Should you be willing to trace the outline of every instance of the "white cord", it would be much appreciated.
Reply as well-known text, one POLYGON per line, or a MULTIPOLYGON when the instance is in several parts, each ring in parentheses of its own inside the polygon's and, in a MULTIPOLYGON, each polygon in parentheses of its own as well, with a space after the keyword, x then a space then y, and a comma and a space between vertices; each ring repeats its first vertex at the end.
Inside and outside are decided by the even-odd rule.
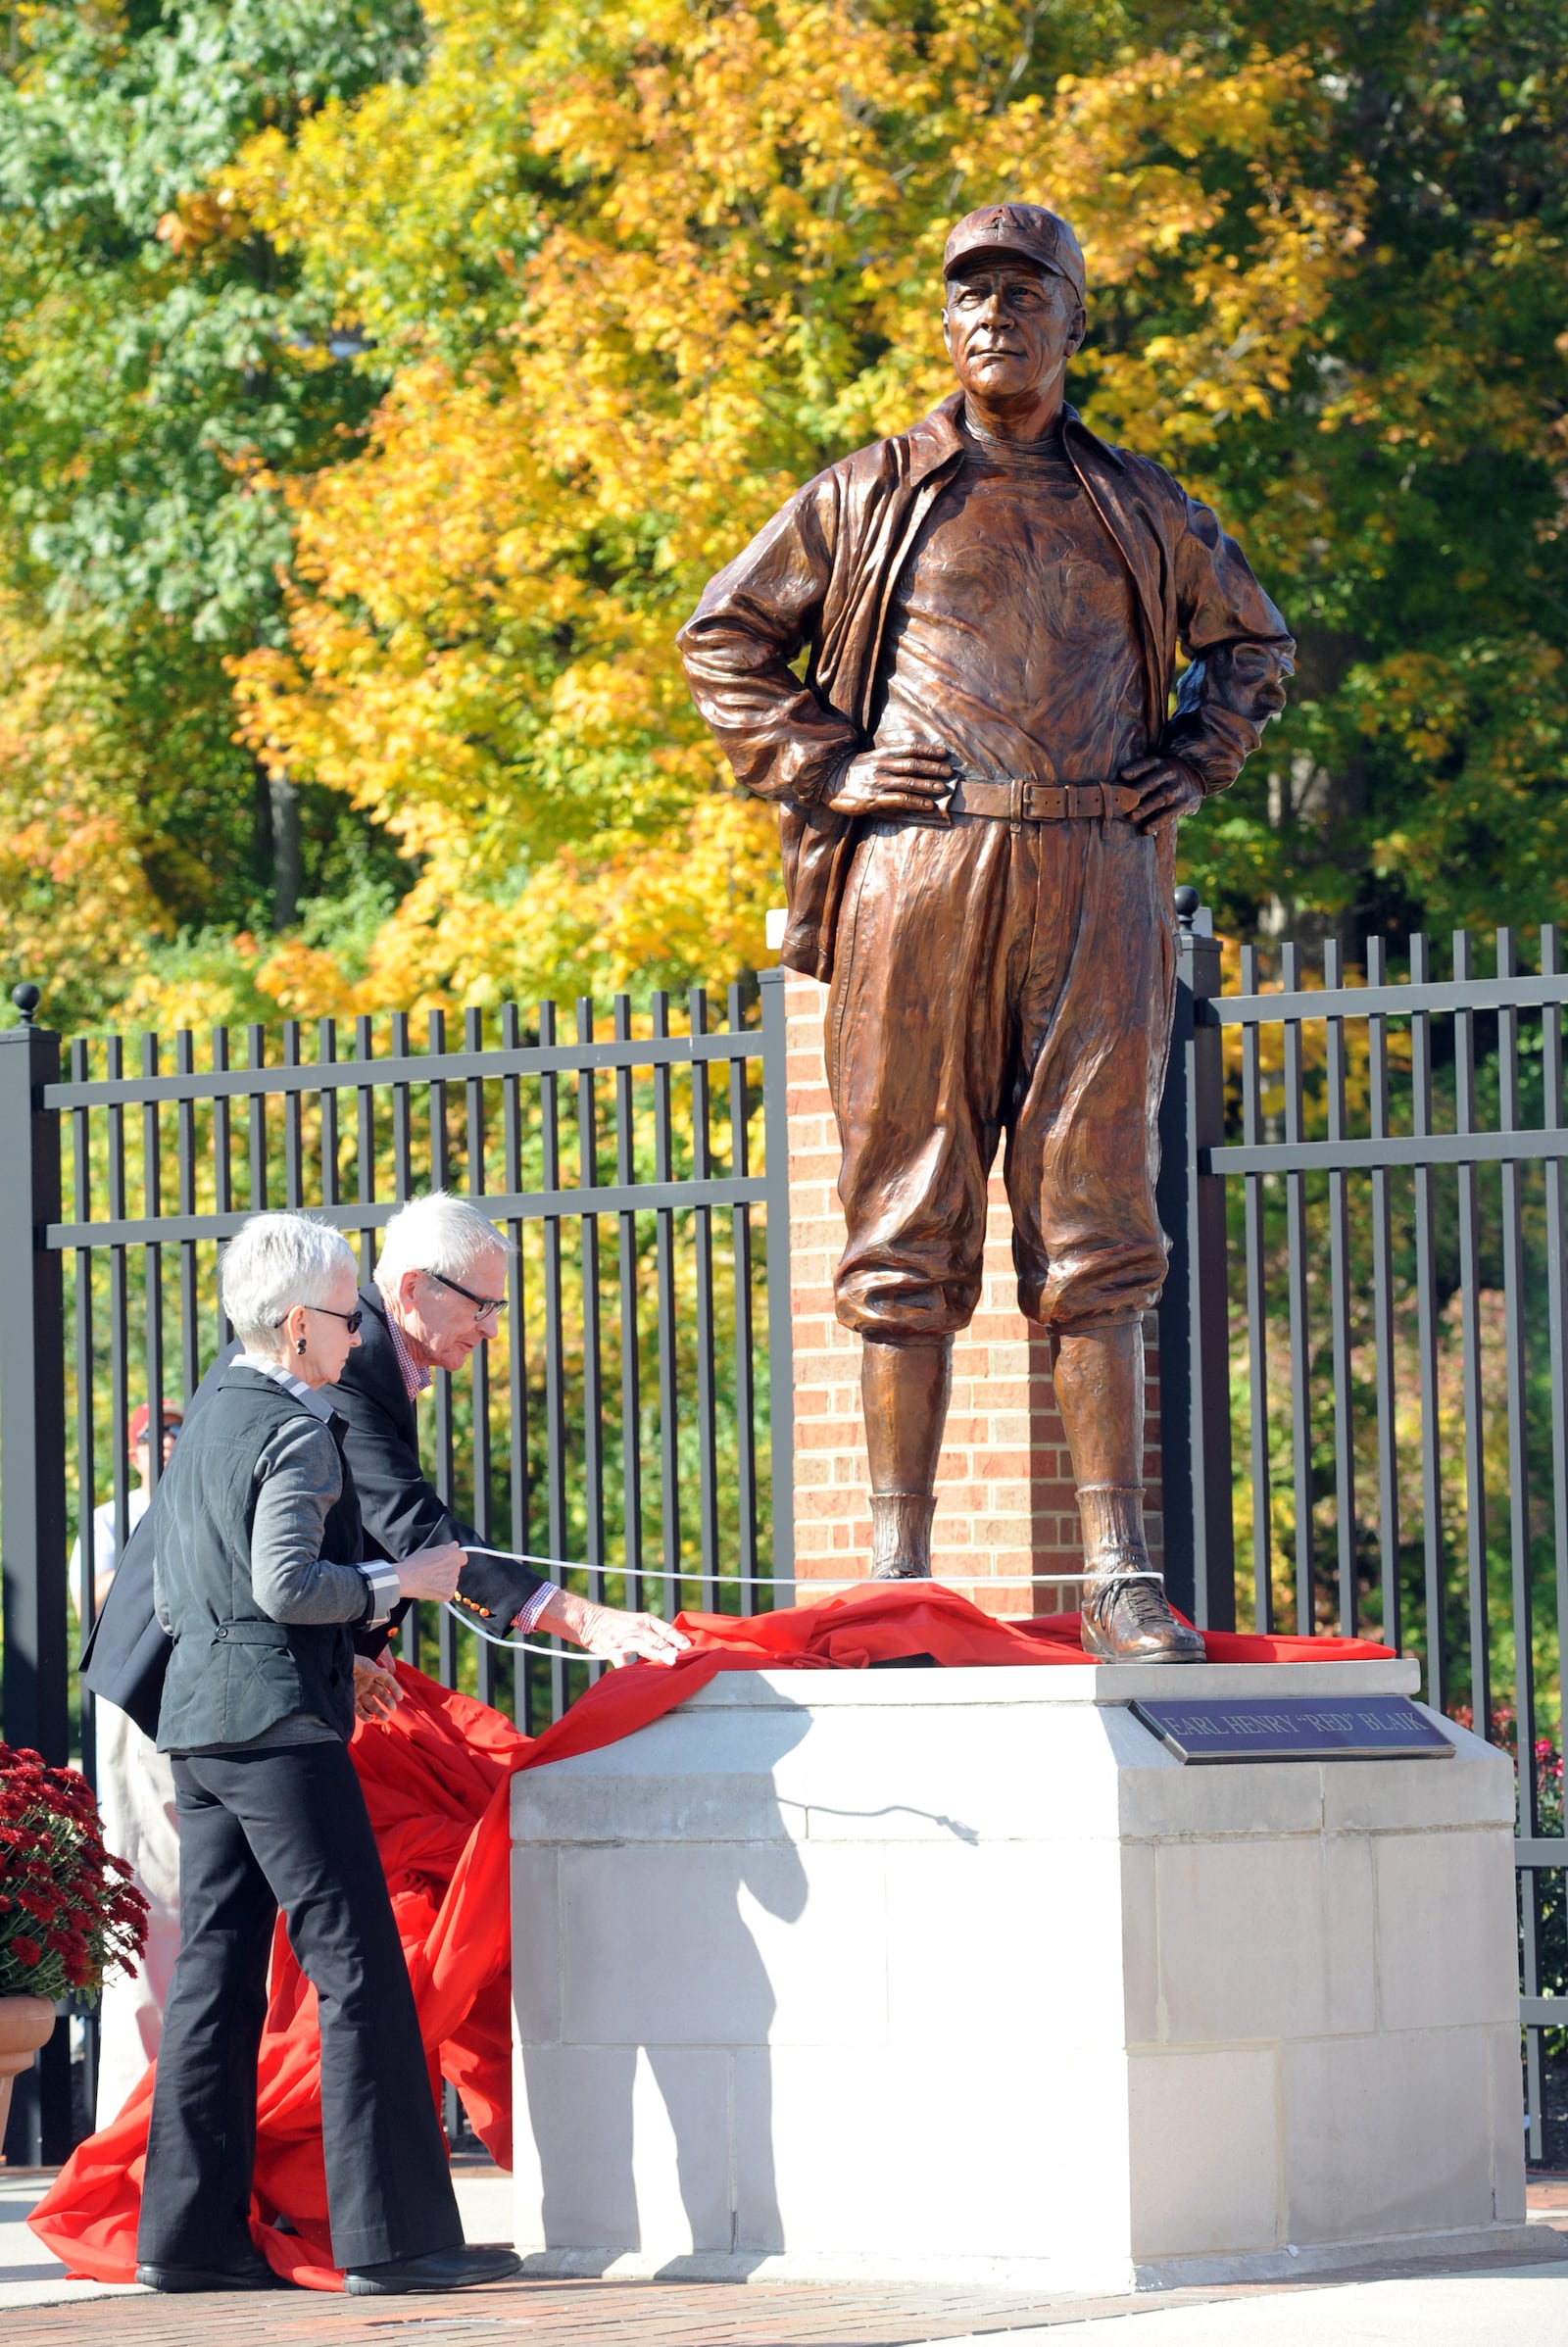
MULTIPOLYGON (((593 1571, 627 1579, 640 1578, 672 1582, 699 1581, 705 1576, 644 1569, 640 1576, 617 1568, 588 1566, 561 1560, 464 1543, 465 1554, 492 1556, 503 1561, 548 1566, 553 1572, 593 1571)), ((576 1659, 581 1652, 493 1634, 449 1599, 443 1609, 486 1643, 558 1661, 576 1659)), ((909 1582, 889 1581, 880 1583, 863 1578, 844 1581, 809 1579, 798 1581, 749 1575, 732 1577, 727 1587, 749 1582, 758 1587, 790 1587, 812 1590, 911 1586, 909 1582)), ((957 1580, 992 1587, 1078 1585, 1094 1576, 1085 1574, 1014 1577, 968 1576, 933 1577, 930 1587, 951 1587, 957 1580)), ((1164 1581, 1162 1571, 1152 1568, 1115 1574, 1117 1580, 1164 1581)))
MULTIPOLYGON (((672 1584, 699 1583, 708 1577, 698 1569, 676 1573, 649 1567, 632 1568, 605 1563, 596 1566, 464 1543, 466 1553, 548 1568, 552 1572, 598 1572, 602 1577, 664 1581, 672 1584)), ((1098 1576, 1087 1567, 1083 1572, 1048 1575, 1008 1576, 941 1574, 935 1577, 943 1586, 951 1587, 965 1583, 984 1588, 1077 1586, 1098 1576)), ((850 1588, 861 1586, 865 1577, 830 1581, 809 1576, 774 1577, 739 1573, 723 1577, 719 1586, 766 1588, 850 1588)), ((1153 1568, 1116 1572, 1111 1579, 1163 1581, 1163 1571, 1153 1568)))
POLYGON ((543 1656, 554 1661, 593 1658, 584 1655, 581 1649, 569 1649, 559 1646, 546 1646, 524 1639, 497 1636, 482 1628, 473 1618, 451 1601, 444 1601, 444 1610, 489 1644, 543 1656))

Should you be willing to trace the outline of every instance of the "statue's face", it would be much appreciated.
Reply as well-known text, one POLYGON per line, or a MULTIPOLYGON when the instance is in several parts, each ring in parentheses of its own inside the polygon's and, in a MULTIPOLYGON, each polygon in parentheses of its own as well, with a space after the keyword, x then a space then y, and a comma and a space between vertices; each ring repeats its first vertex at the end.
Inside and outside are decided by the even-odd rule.
POLYGON ((1082 342, 1085 328, 1084 312, 1068 280, 1020 259, 1004 256, 982 261, 948 282, 943 333, 959 381, 965 391, 993 404, 1036 396, 1059 372, 1082 342))

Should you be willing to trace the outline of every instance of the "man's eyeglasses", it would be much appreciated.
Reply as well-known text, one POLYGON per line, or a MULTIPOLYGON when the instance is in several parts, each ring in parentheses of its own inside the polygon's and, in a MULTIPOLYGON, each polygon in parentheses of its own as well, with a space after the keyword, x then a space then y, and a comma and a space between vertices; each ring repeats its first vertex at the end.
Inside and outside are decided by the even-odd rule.
POLYGON ((475 1319, 480 1320, 493 1315, 499 1318, 507 1310, 507 1299, 480 1296, 454 1280, 432 1271, 427 1271, 425 1276, 464 1297, 475 1306, 475 1319))
MULTIPOLYGON (((341 1319, 350 1335, 357 1333, 362 1326, 365 1316, 362 1307, 346 1313, 336 1311, 331 1308, 308 1303, 304 1308, 341 1319)), ((274 1328, 281 1328, 286 1322, 286 1315, 273 1323, 274 1328)))

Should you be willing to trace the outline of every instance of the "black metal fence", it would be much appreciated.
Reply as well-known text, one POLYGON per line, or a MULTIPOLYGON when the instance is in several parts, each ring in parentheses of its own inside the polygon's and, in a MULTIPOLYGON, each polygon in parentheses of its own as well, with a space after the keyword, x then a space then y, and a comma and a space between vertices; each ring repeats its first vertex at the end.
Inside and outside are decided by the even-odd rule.
MULTIPOLYGON (((790 1579, 790 1341, 783 973, 768 973, 757 999, 732 990, 716 1029, 706 997, 600 1017, 584 1002, 564 1040, 551 1010, 466 1015, 459 1044, 435 1015, 416 1049, 408 1018, 315 1026, 233 1037, 143 1039, 133 1071, 119 1041, 70 1047, 31 1023, 0 1036, 0 1415, 5 1735, 56 1757, 91 1748, 91 1722, 74 1717, 74 1648, 92 1608, 91 1538, 83 1537, 69 1602, 70 1542, 105 1493, 117 1546, 132 1509, 122 1430, 136 1399, 185 1398, 224 1336, 215 1279, 218 1246, 259 1205, 309 1205, 356 1237, 368 1271, 379 1228, 402 1198, 437 1182, 476 1196, 515 1244, 509 1330, 461 1381, 437 1380, 428 1463, 441 1489, 500 1545, 580 1560, 585 1590, 630 1604, 756 1607, 790 1579)), ((1162 1217, 1174 1243, 1160 1332, 1166 1565, 1174 1594, 1205 1625, 1368 1633, 1421 1657, 1428 1697, 1518 1754, 1520 1924, 1532 2156, 1546 2149, 1553 2063, 1564 2086, 1567 1850, 1561 1794, 1563 1639, 1568 1623, 1568 1131, 1561 1029, 1568 988, 1557 932, 1543 932, 1529 972, 1506 932, 1484 978, 1463 937, 1443 979, 1416 938, 1396 979, 1377 939, 1352 974, 1331 946, 1309 971, 1296 947, 1227 957, 1187 891, 1175 1046, 1163 1112, 1162 1217)), ((415 1633, 420 1661, 536 1726, 561 1708, 586 1665, 497 1656, 432 1614, 415 1633)), ((57 2151, 70 2134, 59 2040, 40 2073, 34 2144, 57 2151)))
MULTIPOLYGON (((351 1235, 369 1278, 379 1230, 402 1199, 435 1185, 472 1196, 514 1244, 507 1321, 460 1378, 437 1374, 425 1461, 443 1494, 496 1545, 573 1562, 584 1594, 650 1610, 757 1610, 791 1579, 791 1384, 782 976, 769 975, 759 990, 730 989, 721 1023, 700 988, 676 1010, 662 993, 637 1016, 623 996, 604 1017, 580 1001, 571 1036, 558 1034, 555 1008, 465 1013, 460 1041, 434 1012, 417 1047, 408 1015, 317 1024, 267 1029, 142 1039, 134 1067, 120 1038, 69 1046, 33 1021, 30 988, 23 1025, 0 1037, 0 1260, 8 1265, 0 1360, 0 1545, 5 1567, 3 1726, 8 1740, 93 1768, 92 1703, 74 1676, 76 1648, 94 1614, 94 1576, 146 1501, 127 1463, 126 1421, 143 1397, 152 1405, 148 1488, 157 1483, 162 1406, 182 1407, 229 1334, 218 1296, 217 1252, 249 1213, 268 1206, 307 1207, 351 1235)), ((418 1608, 406 1627, 404 1654, 536 1729, 559 1712, 595 1665, 502 1650, 466 1636, 445 1610, 418 1608)), ((63 2030, 19 2106, 33 2156, 62 2157, 72 2130, 63 2030)))
POLYGON ((1214 940, 1187 935, 1178 1049, 1167 1108, 1167 1226, 1178 1241, 1161 1335, 1176 1374, 1163 1394, 1176 1572, 1188 1571, 1200 1621, 1373 1636, 1421 1658, 1425 1699, 1516 1753, 1519 1793, 1517 1854, 1530 2156, 1568 2154, 1568 1854, 1562 1794, 1564 1636, 1568 1634, 1568 1242, 1563 1021, 1568 986, 1559 932, 1544 928, 1524 970, 1514 935, 1498 932, 1483 976, 1472 939, 1455 935, 1441 978, 1427 940, 1412 938, 1397 978, 1378 938, 1353 973, 1331 943, 1311 966, 1297 946, 1239 952, 1229 992, 1214 940))

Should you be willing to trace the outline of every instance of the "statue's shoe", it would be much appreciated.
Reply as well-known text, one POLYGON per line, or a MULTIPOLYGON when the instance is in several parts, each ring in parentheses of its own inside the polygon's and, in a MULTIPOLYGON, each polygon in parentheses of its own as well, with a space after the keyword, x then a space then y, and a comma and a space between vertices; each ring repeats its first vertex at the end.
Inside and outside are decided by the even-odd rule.
POLYGON ((873 1564, 867 1578, 877 1582, 928 1581, 933 1577, 929 1563, 908 1562, 896 1559, 873 1564))
POLYGON ((1081 1616, 1081 1638, 1084 1651, 1100 1661, 1126 1663, 1180 1663, 1204 1661, 1206 1652, 1200 1634, 1174 1614, 1157 1580, 1109 1575, 1093 1579, 1085 1585, 1081 1616))

